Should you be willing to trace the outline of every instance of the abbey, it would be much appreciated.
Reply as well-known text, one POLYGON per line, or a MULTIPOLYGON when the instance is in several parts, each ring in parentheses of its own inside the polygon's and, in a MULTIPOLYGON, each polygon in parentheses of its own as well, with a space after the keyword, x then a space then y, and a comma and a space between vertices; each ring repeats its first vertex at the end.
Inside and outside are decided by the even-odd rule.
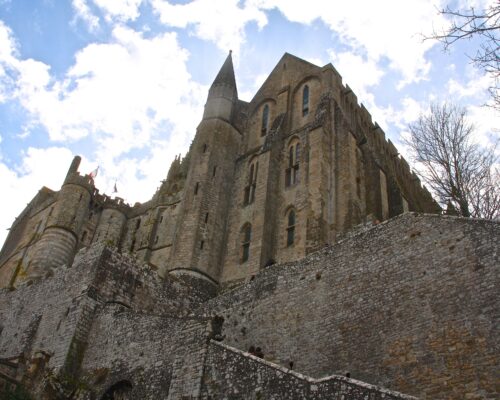
POLYGON ((156 268, 160 274, 187 275, 215 288, 248 279, 267 264, 296 260, 336 240, 338 235, 363 222, 382 221, 406 211, 438 212, 439 208, 393 145, 363 107, 359 107, 355 96, 348 86, 343 86, 339 75, 330 63, 321 68, 288 54, 284 55, 250 103, 239 101, 230 53, 210 88, 203 116, 188 154, 174 161, 166 179, 150 201, 132 207, 98 192, 89 176, 81 176, 78 172, 79 157, 75 157, 60 191, 55 193, 44 187, 14 223, 0 257, 1 286, 12 286, 29 277, 43 275, 51 268, 71 263, 77 250, 98 242, 111 244, 156 268))
POLYGON ((75 156, 59 192, 43 187, 14 222, 0 254, 0 390, 25 390, 37 399, 357 399, 493 399, 498 397, 498 308, 500 223, 445 216, 405 161, 330 63, 322 68, 286 53, 249 103, 239 100, 230 52, 210 88, 203 116, 187 156, 174 159, 166 178, 149 201, 132 205, 98 192, 91 176, 78 173, 80 157, 75 156))

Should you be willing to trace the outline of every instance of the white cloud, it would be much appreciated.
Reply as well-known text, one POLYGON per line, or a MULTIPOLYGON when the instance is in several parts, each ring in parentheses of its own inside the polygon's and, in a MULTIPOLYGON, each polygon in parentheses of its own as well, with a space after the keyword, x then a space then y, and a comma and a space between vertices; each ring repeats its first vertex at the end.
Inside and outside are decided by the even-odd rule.
MULTIPOLYGON (((474 132, 474 140, 482 146, 489 149, 492 146, 500 144, 500 113, 491 107, 483 106, 475 106, 470 106, 467 108, 470 119, 474 125, 475 129, 474 132)), ((497 151, 500 152, 500 148, 497 147, 497 151)))
POLYGON ((104 13, 107 20, 110 21, 116 18, 121 21, 134 20, 139 16, 139 8, 143 0, 93 0, 94 4, 101 8, 104 13))
POLYGON ((99 17, 93 14, 88 5, 86 0, 72 0, 72 6, 75 11, 75 19, 81 19, 88 27, 90 31, 95 31, 99 26, 99 17))
POLYGON ((236 0, 196 0, 186 4, 172 4, 164 0, 151 0, 151 4, 160 17, 161 22, 170 26, 179 28, 194 27, 193 34, 202 39, 214 42, 220 48, 225 51, 232 49, 237 54, 241 45, 245 40, 245 25, 251 22, 256 22, 261 29, 267 22, 267 18, 265 14, 250 2, 246 1, 242 8, 239 5, 240 1, 236 0))
POLYGON ((329 28, 340 36, 343 44, 347 45, 358 54, 363 54, 369 59, 376 61, 387 59, 391 68, 402 74, 401 85, 425 78, 431 65, 425 58, 425 52, 436 43, 429 41, 422 41, 422 34, 432 30, 432 24, 444 24, 444 18, 436 14, 436 0, 382 0, 374 2, 364 2, 362 6, 356 2, 333 2, 326 0, 309 0, 306 6, 303 2, 284 0, 250 0, 246 2, 262 9, 278 8, 289 21, 309 24, 316 19, 321 19, 329 28))
POLYGON ((359 97, 366 97, 368 88, 372 86, 377 85, 384 74, 384 71, 377 65, 376 61, 370 59, 366 59, 350 52, 336 52, 333 50, 329 50, 328 53, 331 58, 334 65, 340 71, 343 78, 343 82, 348 84, 359 97))
POLYGON ((460 82, 455 79, 450 79, 448 82, 448 91, 450 95, 454 98, 476 98, 483 99, 487 96, 488 92, 487 91, 491 84, 492 84, 491 79, 488 75, 485 74, 481 76, 476 75, 471 79, 464 82, 460 82))
POLYGON ((92 44, 77 53, 75 63, 62 81, 54 81, 47 65, 33 60, 16 60, 15 65, 19 74, 16 93, 22 104, 47 130, 52 140, 74 140, 89 135, 94 137, 109 157, 116 157, 134 148, 146 146, 149 140, 158 134, 158 129, 167 121, 174 125, 174 134, 193 134, 195 126, 190 117, 194 112, 201 116, 205 96, 204 88, 192 82, 186 67, 188 53, 179 47, 175 33, 166 33, 147 40, 131 29, 119 26, 113 30, 113 43, 101 44, 92 44))
POLYGON ((21 163, 18 167, 13 169, 8 167, 0 158, 0 182, 2 182, 2 213, 0 213, 0 243, 3 243, 7 234, 7 230, 29 201, 36 195, 36 191, 41 188, 41 182, 46 186, 57 191, 62 183, 68 167, 72 159, 72 155, 70 150, 60 147, 52 147, 46 149, 28 148, 25 152, 21 163))
MULTIPOLYGON (((109 192, 113 187, 114 179, 118 179, 119 195, 131 203, 150 199, 160 180, 166 177, 170 164, 176 154, 186 152, 197 125, 202 114, 208 88, 193 82, 186 66, 189 55, 187 51, 180 47, 175 33, 164 33, 147 39, 132 29, 118 25, 112 30, 112 40, 108 43, 89 45, 76 54, 75 62, 62 79, 56 79, 51 73, 50 66, 32 59, 22 59, 17 55, 15 42, 8 28, 0 24, 0 64, 7 72, 8 82, 0 81, 9 100, 18 101, 33 118, 25 124, 30 129, 40 125, 46 128, 51 140, 70 143, 85 137, 96 151, 90 160, 84 157, 81 170, 85 173, 100 165, 101 169, 96 183, 101 192, 109 192), (133 150, 141 148, 140 158, 133 150)), ((5 182, 3 195, 13 200, 3 204, 2 225, 10 225, 20 210, 18 206, 30 200, 41 184, 52 185, 57 189, 64 179, 60 175, 53 182, 50 178, 56 171, 65 170, 72 153, 64 148, 64 155, 51 148, 46 150, 28 149, 20 168, 13 170, 4 163, 0 165, 0 181, 5 182), (49 156, 50 162, 42 161, 49 156)))
POLYGON ((267 24, 266 11, 277 9, 290 21, 307 24, 319 19, 340 36, 341 41, 355 53, 375 62, 386 61, 390 68, 401 74, 399 89, 409 83, 426 79, 432 64, 425 57, 425 52, 438 43, 434 41, 423 41, 423 34, 430 33, 434 26, 446 26, 446 19, 437 13, 436 0, 409 0, 402 2, 398 0, 382 0, 375 2, 366 2, 361 8, 357 2, 347 2, 333 3, 328 0, 311 0, 306 4, 298 1, 282 0, 247 0, 243 2, 235 0, 194 0, 186 4, 173 4, 165 0, 151 0, 152 8, 159 14, 161 22, 171 26, 181 28, 194 28, 192 33, 202 39, 211 41, 224 50, 231 48, 237 52, 240 46, 245 40, 245 26, 252 22, 257 23, 260 28, 267 24))

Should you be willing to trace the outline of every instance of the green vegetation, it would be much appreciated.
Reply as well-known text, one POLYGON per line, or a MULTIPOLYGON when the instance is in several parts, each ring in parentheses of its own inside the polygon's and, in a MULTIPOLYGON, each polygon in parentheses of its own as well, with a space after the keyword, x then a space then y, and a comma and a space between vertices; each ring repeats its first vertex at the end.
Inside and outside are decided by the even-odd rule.
POLYGON ((0 391, 0 398, 4 400, 32 400, 32 398, 28 393, 23 387, 19 385, 14 388, 11 388, 10 385, 3 389, 5 390, 0 391))

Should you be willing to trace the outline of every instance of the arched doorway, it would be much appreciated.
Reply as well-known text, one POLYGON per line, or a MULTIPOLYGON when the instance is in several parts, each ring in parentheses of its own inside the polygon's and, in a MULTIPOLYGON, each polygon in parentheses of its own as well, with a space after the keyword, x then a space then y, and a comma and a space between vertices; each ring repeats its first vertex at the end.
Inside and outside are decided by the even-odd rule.
POLYGON ((131 394, 132 390, 132 385, 130 381, 126 380, 121 381, 117 382, 108 388, 101 398, 101 400, 132 400, 131 394))

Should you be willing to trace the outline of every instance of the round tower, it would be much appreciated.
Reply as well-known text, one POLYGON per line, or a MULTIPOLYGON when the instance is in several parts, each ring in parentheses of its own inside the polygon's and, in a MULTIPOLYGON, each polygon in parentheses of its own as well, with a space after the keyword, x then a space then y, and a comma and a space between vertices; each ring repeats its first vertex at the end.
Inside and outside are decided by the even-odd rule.
POLYGON ((221 270, 222 258, 226 235, 227 209, 228 211, 234 176, 234 167, 241 140, 241 133, 233 126, 233 112, 238 98, 231 53, 230 53, 210 88, 203 118, 198 128, 190 153, 190 161, 175 239, 167 269, 170 273, 196 279, 213 287, 217 286, 221 270))
POLYGON ((64 264, 70 265, 74 257, 83 224, 88 215, 90 202, 94 188, 92 177, 79 175, 78 168, 81 161, 80 156, 75 156, 71 164, 64 182, 58 194, 56 203, 42 236, 36 246, 28 271, 29 277, 37 277, 42 276, 52 268, 58 267, 64 264))
POLYGON ((123 203, 106 197, 106 201, 104 204, 104 208, 100 216, 99 222, 95 233, 93 241, 98 242, 103 242, 112 246, 119 246, 122 234, 127 218, 121 206, 123 203))

